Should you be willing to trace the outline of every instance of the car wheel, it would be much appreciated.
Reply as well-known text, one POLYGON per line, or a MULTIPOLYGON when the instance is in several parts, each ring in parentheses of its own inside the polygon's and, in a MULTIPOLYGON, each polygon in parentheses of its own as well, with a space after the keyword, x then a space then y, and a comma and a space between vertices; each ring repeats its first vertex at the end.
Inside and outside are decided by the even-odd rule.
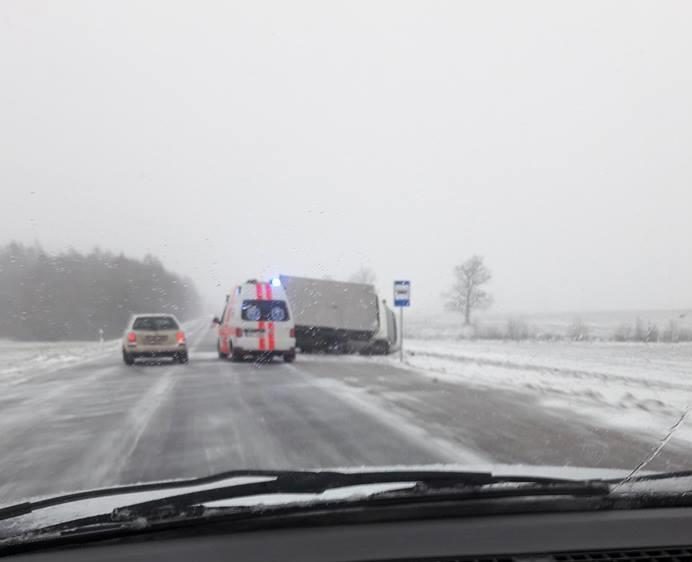
POLYGON ((132 366, 134 363, 134 358, 129 354, 123 350, 122 354, 124 363, 129 366, 132 366))
POLYGON ((292 352, 288 352, 283 355, 284 362, 289 363, 291 363, 295 361, 296 357, 296 352, 294 351, 290 351, 292 352))
POLYGON ((217 340, 217 347, 218 357, 221 359, 228 359, 228 353, 224 353, 221 349, 221 345, 220 340, 217 340))
POLYGON ((231 350, 230 357, 232 362, 238 362, 242 361, 243 357, 243 354, 231 348, 231 350))

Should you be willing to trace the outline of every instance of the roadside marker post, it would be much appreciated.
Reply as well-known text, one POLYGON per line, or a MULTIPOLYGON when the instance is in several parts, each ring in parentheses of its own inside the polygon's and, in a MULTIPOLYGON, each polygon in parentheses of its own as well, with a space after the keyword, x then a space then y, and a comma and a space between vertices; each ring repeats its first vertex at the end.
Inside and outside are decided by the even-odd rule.
POLYGON ((403 311, 405 307, 410 307, 410 300, 411 282, 408 280, 398 280, 394 282, 394 306, 399 308, 400 314, 400 327, 399 327, 401 336, 400 351, 400 361, 404 363, 404 320, 403 311))

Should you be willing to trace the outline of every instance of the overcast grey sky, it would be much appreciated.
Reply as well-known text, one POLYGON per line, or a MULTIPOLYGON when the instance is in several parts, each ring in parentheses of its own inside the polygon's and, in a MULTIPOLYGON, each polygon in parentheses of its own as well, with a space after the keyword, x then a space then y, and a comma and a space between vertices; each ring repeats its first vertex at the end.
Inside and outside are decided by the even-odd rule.
POLYGON ((362 265, 374 268, 384 289, 394 277, 411 278, 417 309, 438 310, 454 264, 473 253, 482 253, 493 271, 496 310, 511 312, 692 306, 692 4, 688 1, 460 2, 231 2, 4 0, 0 5, 0 239, 39 240, 48 249, 101 247, 138 256, 151 251, 173 269, 190 275, 209 296, 220 301, 227 287, 250 276, 280 273, 345 277, 362 265))

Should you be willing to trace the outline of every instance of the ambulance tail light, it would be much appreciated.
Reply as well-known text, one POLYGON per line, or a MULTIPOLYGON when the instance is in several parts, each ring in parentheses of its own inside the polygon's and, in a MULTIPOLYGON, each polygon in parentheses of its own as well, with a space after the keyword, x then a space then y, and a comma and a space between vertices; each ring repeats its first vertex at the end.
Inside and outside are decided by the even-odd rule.
POLYGON ((290 337, 295 339, 296 333, 295 327, 294 327, 290 329, 290 337))
POLYGON ((243 329, 241 328, 236 328, 235 331, 235 336, 239 338, 243 336, 243 329))

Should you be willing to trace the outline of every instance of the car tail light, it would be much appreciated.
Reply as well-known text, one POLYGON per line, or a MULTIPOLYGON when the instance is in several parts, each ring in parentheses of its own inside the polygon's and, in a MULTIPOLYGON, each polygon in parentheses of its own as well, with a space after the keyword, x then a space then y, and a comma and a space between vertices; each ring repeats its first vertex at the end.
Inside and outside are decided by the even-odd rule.
POLYGON ((186 340, 184 332, 180 331, 176 333, 176 340, 178 344, 184 344, 186 340))
POLYGON ((291 328, 290 331, 290 336, 291 338, 295 338, 295 334, 296 334, 295 328, 291 328))
POLYGON ((243 329, 241 328, 236 328, 235 331, 235 336, 238 337, 242 337, 243 335, 243 329))
POLYGON ((128 333, 127 338, 128 342, 131 343, 135 343, 136 341, 136 333, 131 331, 131 332, 128 333))

